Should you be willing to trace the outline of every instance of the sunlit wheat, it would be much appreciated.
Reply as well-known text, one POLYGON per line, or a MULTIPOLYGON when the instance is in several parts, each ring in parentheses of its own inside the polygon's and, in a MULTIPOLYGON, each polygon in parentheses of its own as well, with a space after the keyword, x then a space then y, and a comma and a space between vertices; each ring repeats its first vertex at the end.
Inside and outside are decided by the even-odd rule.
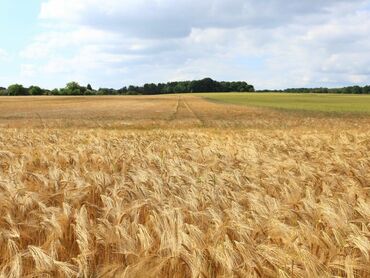
POLYGON ((370 275, 370 199, 369 195, 370 167, 370 133, 366 131, 353 133, 337 131, 333 132, 240 130, 229 129, 225 132, 207 129, 142 131, 123 131, 59 129, 21 130, 3 129, 0 133, 0 277, 36 276, 63 277, 309 277, 366 277, 370 275))

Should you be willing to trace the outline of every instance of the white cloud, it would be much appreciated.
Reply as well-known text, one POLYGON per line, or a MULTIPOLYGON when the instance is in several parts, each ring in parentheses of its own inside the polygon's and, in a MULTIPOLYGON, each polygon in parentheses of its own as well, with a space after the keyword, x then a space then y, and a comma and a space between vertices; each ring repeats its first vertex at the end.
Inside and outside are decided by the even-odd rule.
POLYGON ((114 31, 134 37, 154 38, 177 37, 187 37, 193 28, 233 28, 245 26, 250 26, 260 28, 273 28, 312 16, 327 15, 331 8, 345 5, 347 10, 364 1, 358 0, 353 0, 352 5, 348 5, 346 0, 306 0, 300 1, 268 0, 264 1, 256 0, 235 0, 231 1, 225 0, 205 0, 201 1, 189 0, 134 0, 108 0, 104 1, 96 0, 50 0, 42 4, 40 18, 44 19, 61 20, 65 23, 92 26, 99 29, 114 31))
POLYGON ((21 64, 21 66, 20 75, 25 78, 31 77, 35 77, 35 76, 37 72, 37 68, 32 64, 21 64))
POLYGON ((21 52, 21 57, 34 66, 48 80, 58 80, 57 83, 66 82, 70 79, 93 82, 98 85, 119 87, 131 83, 136 83, 198 78, 208 76, 220 79, 243 79, 254 84, 258 88, 278 88, 300 86, 334 86, 355 83, 364 83, 370 79, 370 55, 367 50, 370 46, 370 14, 366 6, 370 5, 370 0, 357 0, 349 2, 344 0, 304 0, 300 1, 270 0, 263 1, 253 0, 206 0, 202 1, 186 0, 105 0, 47 0, 41 6, 40 19, 48 26, 43 33, 39 34, 28 47, 21 52))
POLYGON ((10 56, 8 52, 3 49, 0 48, 0 61, 5 61, 9 60, 10 56))

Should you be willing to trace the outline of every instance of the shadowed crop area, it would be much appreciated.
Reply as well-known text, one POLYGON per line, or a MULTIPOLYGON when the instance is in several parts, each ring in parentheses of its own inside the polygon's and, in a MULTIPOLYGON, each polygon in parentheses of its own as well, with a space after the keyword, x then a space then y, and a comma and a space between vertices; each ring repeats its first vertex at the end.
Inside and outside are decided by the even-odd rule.
POLYGON ((107 99, 99 105, 94 98, 55 100, 54 109, 44 108, 35 99, 11 98, 22 101, 15 104, 17 117, 7 118, 2 113, 0 133, 0 277, 334 277, 368 277, 370 273, 370 199, 369 195, 370 167, 370 127, 368 117, 350 118, 313 117, 270 110, 208 102, 198 97, 167 96, 167 100, 142 98, 144 110, 132 105, 131 98, 107 99), (23 113, 39 106, 38 116, 26 117, 23 113), (73 101, 85 101, 86 105, 74 106, 73 101), (102 116, 95 121, 89 119, 96 113, 102 116))
POLYGON ((310 94, 278 93, 215 93, 211 94, 198 94, 208 99, 227 103, 270 108, 283 109, 287 110, 308 111, 339 113, 361 113, 370 114, 370 95, 358 95, 322 94, 310 94))

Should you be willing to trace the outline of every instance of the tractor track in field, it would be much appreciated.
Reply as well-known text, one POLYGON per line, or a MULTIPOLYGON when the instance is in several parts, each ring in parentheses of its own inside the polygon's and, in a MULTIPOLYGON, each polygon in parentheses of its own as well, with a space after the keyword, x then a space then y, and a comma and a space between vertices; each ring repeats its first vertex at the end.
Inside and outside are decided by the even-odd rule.
POLYGON ((204 125, 204 122, 203 121, 199 116, 194 110, 195 109, 192 109, 188 102, 184 99, 183 98, 183 102, 186 107, 188 110, 190 114, 192 114, 197 121, 198 122, 202 125, 204 125))
POLYGON ((204 123, 200 118, 194 111, 189 104, 185 99, 183 96, 179 96, 177 100, 176 106, 174 112, 170 118, 171 121, 180 121, 187 120, 194 121, 201 125, 204 125, 204 123))

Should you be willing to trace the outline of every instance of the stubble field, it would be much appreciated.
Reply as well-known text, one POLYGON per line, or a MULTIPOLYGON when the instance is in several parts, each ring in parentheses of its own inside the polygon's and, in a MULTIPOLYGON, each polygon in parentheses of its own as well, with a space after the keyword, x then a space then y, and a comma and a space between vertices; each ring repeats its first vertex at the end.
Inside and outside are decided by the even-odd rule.
POLYGON ((370 277, 370 155, 370 117, 366 115, 329 115, 280 111, 211 102, 195 96, 152 96, 154 97, 0 98, 0 277, 334 277, 370 277))

